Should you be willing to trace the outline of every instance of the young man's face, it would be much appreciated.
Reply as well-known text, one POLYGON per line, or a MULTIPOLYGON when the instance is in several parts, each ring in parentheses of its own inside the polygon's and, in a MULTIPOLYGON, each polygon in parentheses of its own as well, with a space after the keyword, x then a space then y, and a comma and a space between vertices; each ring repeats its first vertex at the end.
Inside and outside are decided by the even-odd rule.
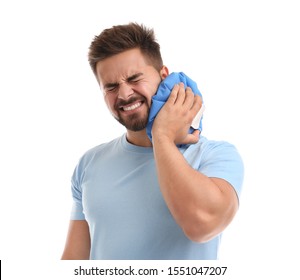
POLYGON ((100 87, 104 94, 106 104, 114 117, 129 130, 138 131, 145 129, 148 121, 148 117, 151 104, 151 98, 156 92, 160 82, 168 75, 168 69, 164 66, 159 73, 153 66, 147 64, 147 63, 139 49, 131 49, 118 54, 97 63, 97 76, 100 86, 100 87))

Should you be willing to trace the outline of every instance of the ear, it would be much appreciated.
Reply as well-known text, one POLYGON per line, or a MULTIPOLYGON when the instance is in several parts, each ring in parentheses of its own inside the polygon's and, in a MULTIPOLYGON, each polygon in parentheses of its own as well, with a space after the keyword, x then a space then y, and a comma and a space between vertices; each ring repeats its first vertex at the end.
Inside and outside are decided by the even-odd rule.
POLYGON ((163 65, 160 71, 160 75, 163 81, 169 74, 169 71, 167 67, 164 65, 163 65))

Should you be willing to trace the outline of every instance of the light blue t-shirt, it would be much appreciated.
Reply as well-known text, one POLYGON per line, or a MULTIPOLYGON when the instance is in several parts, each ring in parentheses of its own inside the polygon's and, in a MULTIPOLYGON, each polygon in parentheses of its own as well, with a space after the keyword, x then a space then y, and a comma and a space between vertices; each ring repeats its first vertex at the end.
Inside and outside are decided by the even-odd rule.
MULTIPOLYGON (((86 220, 89 226, 91 241, 91 248, 90 259, 104 259, 108 260, 119 259, 133 259, 137 260, 150 259, 172 259, 176 260, 183 259, 206 260, 217 259, 221 235, 205 243, 196 243, 187 238, 172 216, 162 196, 158 182, 153 151, 152 147, 141 147, 127 143, 126 134, 110 142, 98 146, 86 152, 80 160, 74 172, 72 179, 72 191, 74 202, 71 216, 71 220, 86 220)), ((193 168, 210 177, 223 178, 233 186, 238 196, 240 195, 243 178, 243 165, 240 155, 234 146, 226 142, 220 141, 211 141, 202 136, 198 143, 180 148, 181 152, 193 168)))

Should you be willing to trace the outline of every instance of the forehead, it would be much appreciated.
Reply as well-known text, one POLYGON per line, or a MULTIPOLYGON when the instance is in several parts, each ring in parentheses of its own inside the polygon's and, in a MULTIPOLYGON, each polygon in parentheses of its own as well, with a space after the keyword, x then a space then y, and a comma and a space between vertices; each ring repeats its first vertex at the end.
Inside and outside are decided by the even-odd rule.
POLYGON ((130 76, 142 71, 149 67, 149 65, 146 61, 144 57, 139 49, 131 49, 121 53, 105 59, 102 61, 98 62, 96 67, 98 80, 101 84, 109 82, 116 82, 120 80, 125 79, 130 76))

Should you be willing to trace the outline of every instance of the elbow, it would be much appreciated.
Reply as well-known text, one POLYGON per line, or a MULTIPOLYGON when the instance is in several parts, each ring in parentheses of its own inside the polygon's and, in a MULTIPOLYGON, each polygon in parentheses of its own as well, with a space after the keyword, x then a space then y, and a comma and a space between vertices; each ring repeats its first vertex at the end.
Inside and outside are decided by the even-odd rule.
POLYGON ((188 223, 183 227, 183 231, 187 238, 194 242, 199 243, 204 243, 209 241, 216 237, 217 235, 221 233, 222 229, 214 217, 208 217, 210 218, 202 219, 197 219, 197 221, 195 221, 188 223))
POLYGON ((206 230, 200 229, 193 229, 192 227, 190 228, 183 229, 184 233, 188 239, 189 239, 194 242, 199 243, 204 243, 209 241, 214 238, 218 234, 210 232, 206 230))
POLYGON ((195 211, 194 214, 189 221, 187 220, 182 224, 182 228, 185 234, 191 241, 199 243, 203 243, 207 242, 211 240, 223 232, 233 219, 235 214, 237 210, 237 207, 233 206, 226 209, 223 208, 219 211, 213 211, 207 212, 199 211, 195 211))

